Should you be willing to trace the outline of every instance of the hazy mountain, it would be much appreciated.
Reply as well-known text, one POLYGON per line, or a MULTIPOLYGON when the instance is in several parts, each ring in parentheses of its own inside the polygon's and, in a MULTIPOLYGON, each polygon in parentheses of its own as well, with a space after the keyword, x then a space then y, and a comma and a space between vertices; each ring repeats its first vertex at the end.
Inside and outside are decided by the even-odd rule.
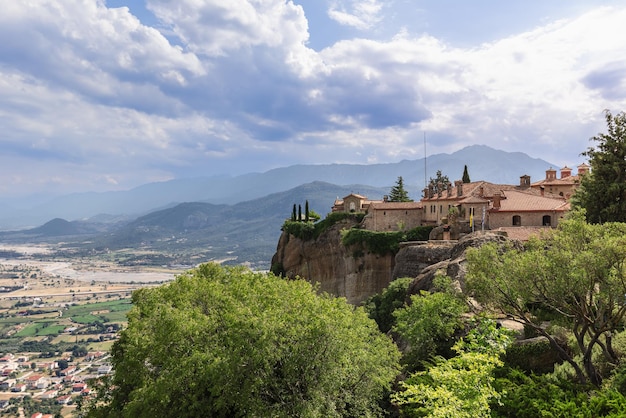
POLYGON ((354 191, 376 198, 381 198, 383 194, 388 193, 386 189, 363 186, 339 186, 322 182, 314 182, 299 186, 284 192, 275 193, 261 198, 230 205, 219 205, 203 202, 182 203, 170 208, 159 210, 140 217, 106 234, 100 234, 90 238, 87 243, 79 243, 85 238, 77 237, 77 244, 84 248, 105 249, 114 250, 124 248, 132 248, 158 251, 170 254, 177 254, 177 262, 183 263, 204 262, 215 259, 220 260, 233 258, 235 263, 249 262, 253 266, 267 269, 272 256, 275 251, 283 222, 291 216, 293 205, 301 205, 303 211, 308 199, 310 209, 324 216, 329 212, 336 196, 342 197, 354 191))
POLYGON ((233 177, 213 177, 175 180, 148 184, 126 191, 99 193, 81 193, 62 196, 29 207, 23 202, 15 202, 14 207, 20 208, 12 211, 7 208, 0 212, 0 227, 5 229, 40 224, 54 218, 74 220, 88 218, 97 214, 130 215, 136 217, 159 208, 171 207, 181 202, 206 202, 216 204, 231 204, 263 197, 273 193, 289 190, 302 184, 319 181, 342 185, 361 184, 388 189, 394 185, 399 176, 403 176, 405 187, 414 199, 419 199, 427 177, 435 177, 436 170, 440 170, 452 180, 461 178, 464 166, 467 164, 471 180, 483 180, 499 183, 518 184, 520 175, 529 174, 533 181, 544 178, 546 169, 553 165, 540 159, 532 158, 523 153, 510 153, 496 150, 486 146, 473 145, 451 154, 437 154, 424 159, 385 164, 361 165, 336 164, 324 165, 297 165, 271 170, 264 173, 254 173, 233 177))

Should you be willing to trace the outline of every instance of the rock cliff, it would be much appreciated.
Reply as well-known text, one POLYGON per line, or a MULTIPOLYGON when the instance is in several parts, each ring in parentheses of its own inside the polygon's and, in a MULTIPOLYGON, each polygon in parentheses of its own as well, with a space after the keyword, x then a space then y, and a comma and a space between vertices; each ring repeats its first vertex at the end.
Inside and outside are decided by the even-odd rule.
POLYGON ((314 283, 319 283, 320 290, 337 296, 344 297, 352 304, 358 304, 375 294, 380 293, 389 283, 394 270, 395 254, 379 255, 370 253, 363 249, 352 246, 348 248, 341 243, 341 230, 351 228, 357 225, 356 220, 346 219, 329 228, 316 239, 308 240, 302 240, 292 235, 283 232, 279 240, 276 252, 272 259, 272 267, 279 269, 287 278, 294 278, 298 276, 314 283))
POLYGON ((321 291, 345 298, 352 304, 358 304, 386 288, 391 280, 402 277, 416 278, 409 289, 410 294, 430 289, 433 279, 438 271, 448 275, 462 288, 465 271, 464 262, 464 253, 469 246, 479 246, 488 241, 505 241, 506 237, 491 233, 485 234, 470 234, 457 241, 449 241, 433 240, 425 242, 412 242, 402 243, 397 254, 389 253, 383 256, 368 252, 364 246, 354 245, 346 248, 342 243, 340 231, 359 225, 355 219, 345 219, 331 227, 315 239, 303 240, 285 232, 281 235, 272 262, 273 269, 292 279, 298 277, 319 284, 321 291))

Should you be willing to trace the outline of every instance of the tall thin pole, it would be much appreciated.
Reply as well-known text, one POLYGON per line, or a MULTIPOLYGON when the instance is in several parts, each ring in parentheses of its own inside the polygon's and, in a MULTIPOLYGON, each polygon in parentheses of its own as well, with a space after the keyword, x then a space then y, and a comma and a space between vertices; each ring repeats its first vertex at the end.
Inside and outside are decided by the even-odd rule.
POLYGON ((427 163, 426 144, 426 135, 425 130, 423 134, 424 136, 424 171, 425 175, 424 180, 424 187, 426 188, 428 187, 427 182, 427 163))

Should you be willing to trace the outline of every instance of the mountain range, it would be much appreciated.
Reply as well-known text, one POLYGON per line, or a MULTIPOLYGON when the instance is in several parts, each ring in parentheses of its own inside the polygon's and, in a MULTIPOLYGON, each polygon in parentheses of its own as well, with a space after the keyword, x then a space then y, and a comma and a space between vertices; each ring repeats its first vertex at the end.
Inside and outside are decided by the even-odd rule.
POLYGON ((0 240, 43 241, 67 240, 70 235, 77 242, 85 242, 84 247, 114 249, 143 246, 159 251, 198 255, 198 249, 202 249, 200 257, 223 260, 230 258, 266 268, 277 243, 282 223, 291 215, 293 204, 304 205, 307 200, 311 209, 323 216, 329 212, 334 200, 353 192, 381 200, 401 175, 410 197, 419 201, 426 173, 434 178, 438 169, 453 181, 461 178, 465 164, 472 180, 483 180, 495 183, 517 184, 521 175, 527 174, 535 181, 545 177, 545 170, 554 165, 521 153, 510 153, 475 144, 452 154, 437 154, 426 159, 386 164, 364 165, 333 164, 327 165, 298 165, 234 177, 182 179, 147 184, 128 191, 75 194, 57 197, 43 204, 13 213, 0 213, 0 224, 5 229, 22 227, 20 231, 0 233, 0 240), (28 229, 25 225, 38 223, 42 226, 28 229))

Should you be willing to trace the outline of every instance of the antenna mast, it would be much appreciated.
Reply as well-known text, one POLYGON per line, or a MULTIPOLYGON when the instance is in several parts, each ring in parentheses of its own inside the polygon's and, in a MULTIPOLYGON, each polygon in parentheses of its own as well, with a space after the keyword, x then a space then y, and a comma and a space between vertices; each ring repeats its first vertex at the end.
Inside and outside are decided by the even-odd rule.
POLYGON ((424 187, 426 188, 428 187, 427 182, 427 163, 426 144, 426 134, 424 130, 424 171, 425 175, 424 180, 424 187))

